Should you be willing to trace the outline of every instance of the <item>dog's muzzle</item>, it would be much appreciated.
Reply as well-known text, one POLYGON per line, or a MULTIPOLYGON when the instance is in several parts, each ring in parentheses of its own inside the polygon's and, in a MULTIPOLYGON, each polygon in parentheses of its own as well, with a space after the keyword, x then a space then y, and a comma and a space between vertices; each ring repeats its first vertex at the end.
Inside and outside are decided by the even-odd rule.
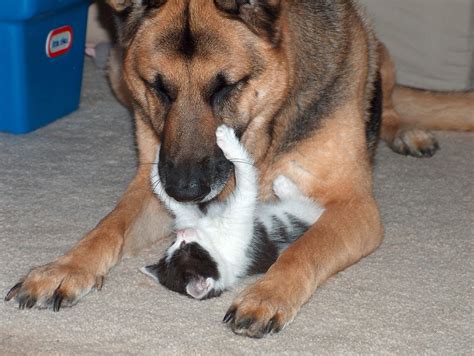
POLYGON ((176 163, 166 157, 166 153, 160 152, 159 173, 164 189, 169 196, 180 202, 205 202, 210 200, 217 196, 223 189, 229 178, 234 165, 224 157, 222 151, 216 150, 218 152, 214 157, 210 156, 195 162, 190 160, 186 160, 176 163))

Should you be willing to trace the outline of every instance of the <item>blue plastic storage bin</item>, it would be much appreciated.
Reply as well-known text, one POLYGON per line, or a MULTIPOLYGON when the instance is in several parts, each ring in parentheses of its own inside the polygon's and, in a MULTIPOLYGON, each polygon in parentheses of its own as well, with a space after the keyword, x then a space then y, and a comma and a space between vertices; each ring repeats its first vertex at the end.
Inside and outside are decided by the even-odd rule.
POLYGON ((32 131, 76 110, 79 105, 82 80, 86 28, 89 0, 1 0, 0 13, 0 130, 18 134, 32 131))

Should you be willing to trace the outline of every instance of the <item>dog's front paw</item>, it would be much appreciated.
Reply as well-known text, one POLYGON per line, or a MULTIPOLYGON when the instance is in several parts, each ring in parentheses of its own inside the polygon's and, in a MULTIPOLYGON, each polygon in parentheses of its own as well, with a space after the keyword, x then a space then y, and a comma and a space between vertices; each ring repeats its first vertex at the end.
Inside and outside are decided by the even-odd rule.
POLYGON ((392 150, 403 155, 408 155, 416 157, 432 157, 439 148, 439 145, 435 137, 430 132, 418 129, 398 131, 393 140, 389 145, 392 150))
POLYGON ((104 276, 97 276, 87 271, 74 266, 64 265, 57 263, 51 263, 31 270, 28 275, 15 285, 8 293, 5 298, 5 302, 13 299, 18 303, 20 309, 30 309, 34 307, 43 308, 49 308, 55 311, 59 311, 61 307, 74 305, 94 288, 101 290, 104 279, 104 276))
POLYGON ((263 279, 243 291, 234 301, 232 305, 228 310, 223 321, 229 325, 235 334, 256 338, 261 338, 269 334, 276 333, 280 331, 293 320, 299 310, 299 306, 291 302, 291 296, 283 286, 276 286, 263 279))

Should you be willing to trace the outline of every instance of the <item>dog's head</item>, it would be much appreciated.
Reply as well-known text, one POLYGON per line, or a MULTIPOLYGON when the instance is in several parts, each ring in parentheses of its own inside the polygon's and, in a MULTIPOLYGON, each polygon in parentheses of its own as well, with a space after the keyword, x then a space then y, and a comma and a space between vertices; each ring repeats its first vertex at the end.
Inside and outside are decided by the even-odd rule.
POLYGON ((282 48, 286 45, 283 36, 285 22, 282 18, 283 5, 277 0, 107 0, 116 9, 119 20, 119 40, 124 49, 123 76, 132 95, 135 113, 155 130, 161 141, 159 173, 167 193, 179 201, 208 201, 220 193, 231 175, 232 165, 224 156, 216 144, 215 131, 222 122, 233 128, 244 143, 257 142, 263 152, 268 142, 270 121, 285 99, 288 86, 288 61, 282 48))

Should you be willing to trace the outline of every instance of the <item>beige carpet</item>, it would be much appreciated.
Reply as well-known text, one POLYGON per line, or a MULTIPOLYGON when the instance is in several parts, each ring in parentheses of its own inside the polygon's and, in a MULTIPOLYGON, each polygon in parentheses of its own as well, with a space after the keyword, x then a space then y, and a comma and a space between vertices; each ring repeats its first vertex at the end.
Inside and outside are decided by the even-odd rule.
MULTIPOLYGON (((220 322, 237 291, 226 292, 221 298, 200 302, 172 293, 153 283, 138 271, 139 267, 156 260, 163 248, 163 244, 137 257, 125 260, 111 272, 101 292, 93 292, 73 308, 56 313, 36 310, 20 311, 11 303, 0 303, 0 354, 284 354, 434 354, 449 355, 472 354, 473 350, 473 220, 474 136, 469 134, 439 133, 442 150, 433 159, 415 159, 392 154, 383 144, 379 151, 376 170, 376 192, 386 226, 385 242, 377 252, 326 283, 302 310, 292 325, 281 333, 263 340, 253 340, 234 335, 220 322)), ((24 136, 0 135, 0 290, 4 295, 23 273, 33 266, 47 262, 66 250, 112 208, 135 171, 135 156, 131 121, 127 113, 112 97, 103 74, 87 61, 82 106, 79 111, 45 128, 24 136)))

